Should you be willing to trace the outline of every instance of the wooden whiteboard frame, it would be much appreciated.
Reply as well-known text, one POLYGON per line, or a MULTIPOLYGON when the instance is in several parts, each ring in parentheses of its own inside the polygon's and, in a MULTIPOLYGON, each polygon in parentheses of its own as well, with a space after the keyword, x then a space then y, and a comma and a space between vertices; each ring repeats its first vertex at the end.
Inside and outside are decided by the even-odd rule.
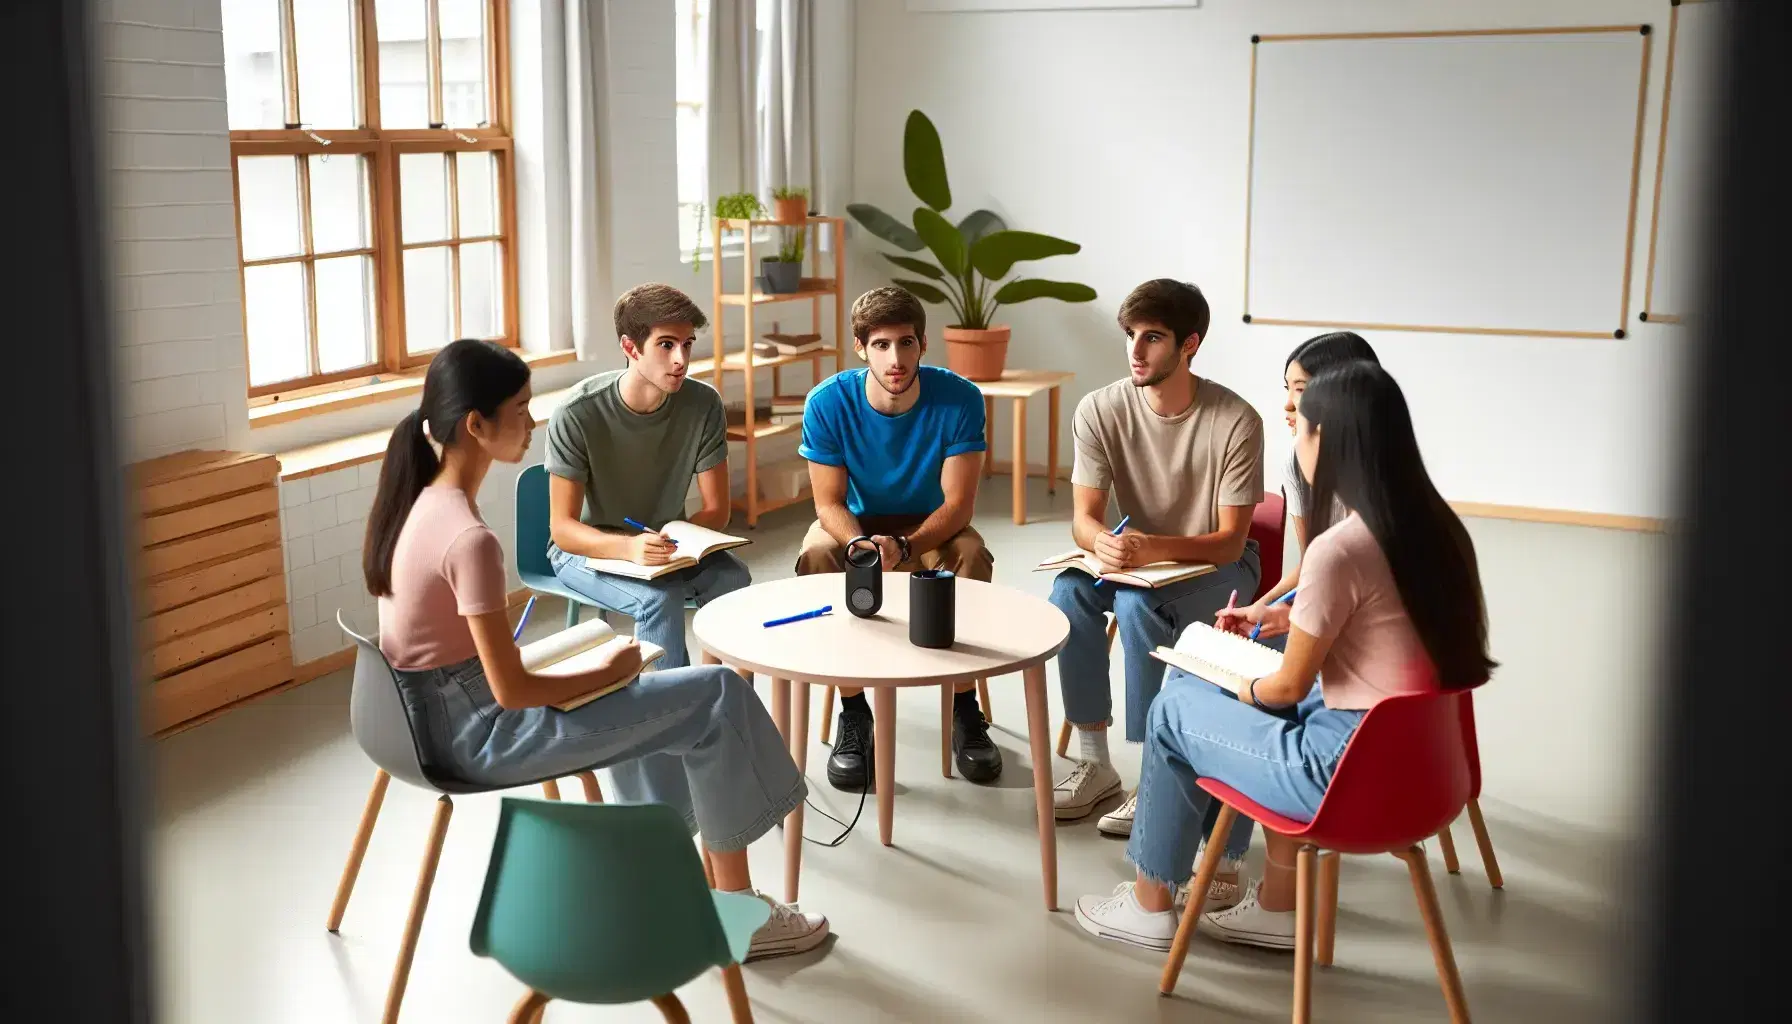
POLYGON ((1685 315, 1678 313, 1658 313, 1653 310, 1653 298, 1662 198, 1673 91, 1680 7, 1684 4, 1715 3, 1723 0, 1672 0, 1665 66, 1662 103, 1647 255, 1643 307, 1638 320, 1649 323, 1681 324, 1685 315))
POLYGON ((1252 35, 1249 130, 1247 146, 1243 323, 1249 324, 1387 331, 1597 339, 1625 338, 1635 251, 1635 226, 1638 207, 1649 67, 1652 51, 1652 27, 1647 24, 1459 30, 1261 35, 1252 35), (1626 229, 1618 327, 1610 332, 1514 328, 1319 321, 1257 317, 1250 312, 1250 265, 1252 213, 1254 202, 1254 164, 1257 78, 1258 74, 1257 49, 1261 43, 1280 42, 1544 35, 1577 35, 1594 33, 1640 33, 1643 39, 1636 112, 1628 215, 1625 220, 1626 229))

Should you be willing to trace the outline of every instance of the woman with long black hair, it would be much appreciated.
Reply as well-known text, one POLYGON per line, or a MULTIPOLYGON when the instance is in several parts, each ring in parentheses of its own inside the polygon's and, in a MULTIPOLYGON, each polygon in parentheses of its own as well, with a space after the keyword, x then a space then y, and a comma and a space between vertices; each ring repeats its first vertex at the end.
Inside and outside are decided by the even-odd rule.
MULTIPOLYGON (((1472 543, 1461 522, 1436 490, 1424 468, 1404 397, 1395 381, 1378 365, 1357 360, 1319 375, 1307 385, 1296 418, 1296 451, 1303 478, 1313 486, 1313 539, 1306 552, 1282 665, 1236 693, 1184 673, 1174 674, 1152 706, 1129 856, 1138 874, 1110 897, 1088 896, 1077 901, 1077 920, 1092 935, 1168 950, 1177 928, 1173 893, 1187 879, 1215 805, 1196 780, 1210 776, 1288 818, 1311 820, 1354 731, 1367 711, 1386 696, 1472 687, 1485 681, 1495 664, 1488 656, 1485 608, 1472 543)), ((1294 841, 1270 835, 1264 879, 1234 907, 1207 915, 1202 930, 1228 940, 1284 950, 1294 946, 1294 841)))
MULTIPOLYGON (((643 674, 631 685, 566 713, 549 706, 639 674, 642 656, 632 640, 599 667, 577 676, 542 676, 526 669, 508 623, 505 552, 478 512, 477 494, 493 462, 518 463, 527 454, 533 429, 529 368, 515 353, 488 342, 463 338, 443 348, 429 364, 419 408, 399 423, 389 442, 364 545, 364 579, 378 601, 381 649, 393 665, 425 766, 441 776, 500 786, 620 764, 631 770, 612 773, 617 795, 627 802, 660 802, 679 810, 710 851, 717 889, 752 893, 746 849, 806 797, 806 787, 769 715, 746 681, 722 666, 695 666, 643 674)), ((747 959, 798 952, 818 946, 828 932, 827 920, 756 893, 772 907, 771 918, 754 937, 747 959)))

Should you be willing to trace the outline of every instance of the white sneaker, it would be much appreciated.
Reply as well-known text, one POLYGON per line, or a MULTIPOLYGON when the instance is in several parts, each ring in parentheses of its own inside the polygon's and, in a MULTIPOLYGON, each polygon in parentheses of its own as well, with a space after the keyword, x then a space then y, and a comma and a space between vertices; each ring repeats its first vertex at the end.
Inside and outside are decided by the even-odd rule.
POLYGON ((1136 788, 1118 808, 1104 815, 1099 819, 1097 827, 1101 833, 1121 837, 1129 837, 1132 831, 1133 821, 1137 799, 1136 788))
POLYGON ((1069 776, 1054 786, 1055 819, 1060 820, 1076 820, 1087 816, 1099 801, 1122 791, 1123 787, 1120 777, 1112 765, 1091 761, 1079 761, 1069 776))
MULTIPOLYGON (((1210 883, 1203 913, 1229 909, 1239 904, 1242 898, 1242 888, 1238 882, 1241 862, 1223 862, 1210 883)), ((1185 909, 1189 901, 1193 879, 1178 886, 1175 896, 1175 905, 1179 913, 1185 909)))
POLYGON ((1076 901, 1075 912, 1078 923, 1084 930, 1097 937, 1124 942, 1152 950, 1165 951, 1170 949, 1179 923, 1175 911, 1148 912, 1140 906, 1133 892, 1134 883, 1126 882, 1118 885, 1111 897, 1083 896, 1076 901))
POLYGON ((1204 914, 1199 929, 1223 941, 1275 950, 1292 951, 1295 944, 1296 912, 1274 912, 1263 909, 1258 901, 1258 884, 1252 884, 1238 903, 1229 909, 1204 914))
POLYGON ((750 961, 805 952, 818 946, 829 934, 829 924, 824 915, 802 912, 794 905, 781 903, 765 893, 756 891, 752 894, 762 900, 771 908, 771 915, 767 922, 754 933, 745 960, 750 961))

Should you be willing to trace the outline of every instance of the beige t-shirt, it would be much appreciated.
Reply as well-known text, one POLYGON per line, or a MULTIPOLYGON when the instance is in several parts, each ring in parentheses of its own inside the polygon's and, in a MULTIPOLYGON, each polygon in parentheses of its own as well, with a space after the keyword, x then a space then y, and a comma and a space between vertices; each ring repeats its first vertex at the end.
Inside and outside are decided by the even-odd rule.
POLYGON ((392 596, 379 598, 380 647, 396 670, 413 671, 444 667, 469 660, 478 654, 466 617, 507 608, 505 557, 498 537, 479 519, 464 490, 438 485, 424 488, 400 529, 391 571, 392 596))
POLYGON ((1199 536, 1217 531, 1219 506, 1257 506, 1264 494, 1262 418, 1249 403, 1225 387, 1207 379, 1197 379, 1194 404, 1178 416, 1165 418, 1151 410, 1142 389, 1123 379, 1086 395, 1079 403, 1073 421, 1074 453, 1073 484, 1112 491, 1121 515, 1131 516, 1131 527, 1145 533, 1178 536, 1199 536))
POLYGON ((1352 514, 1310 542, 1301 563, 1299 586, 1291 614, 1292 625, 1313 636, 1332 640, 1320 672, 1323 700, 1329 708, 1367 710, 1388 696, 1437 691, 1436 671, 1410 620, 1382 549, 1360 516, 1352 514))

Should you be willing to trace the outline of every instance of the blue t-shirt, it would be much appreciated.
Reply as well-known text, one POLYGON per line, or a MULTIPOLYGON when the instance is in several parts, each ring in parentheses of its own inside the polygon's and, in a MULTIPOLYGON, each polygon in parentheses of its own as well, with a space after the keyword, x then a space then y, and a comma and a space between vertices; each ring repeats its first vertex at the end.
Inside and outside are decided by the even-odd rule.
POLYGON ((855 515, 929 515, 945 503, 940 478, 944 461, 951 456, 985 451, 985 404, 975 384, 944 368, 921 365, 915 385, 921 392, 913 408, 894 417, 872 409, 866 394, 868 367, 842 371, 814 387, 806 398, 799 455, 812 462, 846 468, 848 475, 847 509, 855 515))

